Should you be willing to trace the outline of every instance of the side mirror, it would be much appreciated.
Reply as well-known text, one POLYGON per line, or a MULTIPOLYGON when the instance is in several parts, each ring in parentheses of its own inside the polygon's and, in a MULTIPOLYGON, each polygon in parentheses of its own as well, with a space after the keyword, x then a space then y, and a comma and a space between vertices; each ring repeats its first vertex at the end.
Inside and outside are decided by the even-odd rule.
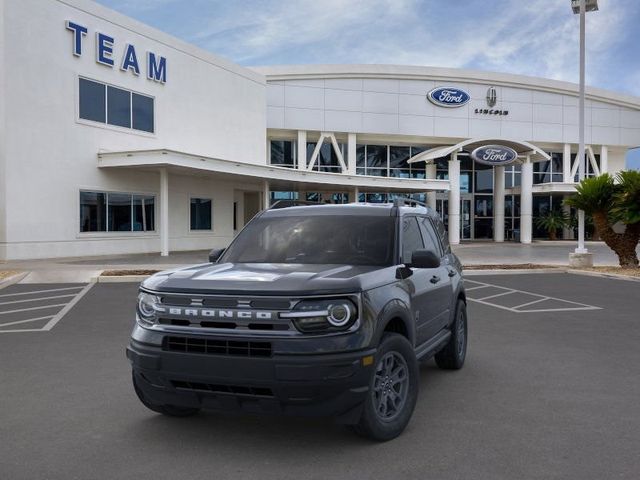
POLYGON ((441 260, 432 250, 421 249, 415 250, 412 254, 411 264, 406 266, 414 268, 438 268, 441 264, 441 260))
POLYGON ((209 254, 208 258, 210 263, 216 263, 223 253, 224 253, 225 249, 212 249, 209 253, 209 254))

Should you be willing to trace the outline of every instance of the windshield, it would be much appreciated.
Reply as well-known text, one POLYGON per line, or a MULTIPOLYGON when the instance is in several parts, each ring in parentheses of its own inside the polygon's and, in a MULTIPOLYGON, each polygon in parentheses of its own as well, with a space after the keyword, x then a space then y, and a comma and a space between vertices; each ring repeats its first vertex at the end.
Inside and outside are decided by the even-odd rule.
POLYGON ((253 220, 238 236, 221 258, 219 262, 246 263, 288 263, 311 264, 336 264, 386 266, 392 265, 393 257, 394 222, 392 217, 379 216, 329 215, 305 216, 264 217, 253 220))

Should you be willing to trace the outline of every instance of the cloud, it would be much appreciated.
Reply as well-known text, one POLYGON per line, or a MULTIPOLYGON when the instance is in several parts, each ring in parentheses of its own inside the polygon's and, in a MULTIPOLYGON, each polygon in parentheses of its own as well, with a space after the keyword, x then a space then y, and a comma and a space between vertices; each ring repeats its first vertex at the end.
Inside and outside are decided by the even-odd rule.
MULTIPOLYGON (((572 14, 568 0, 296 0, 244 0, 231 2, 219 0, 194 0, 187 3, 174 0, 100 0, 106 4, 205 48, 245 65, 332 63, 370 63, 422 65, 475 68, 573 81, 578 80, 578 16, 572 14)), ((587 14, 587 83, 604 88, 619 89, 640 95, 640 58, 635 45, 639 39, 635 26, 640 18, 640 3, 635 0, 599 0, 600 11, 587 14)))

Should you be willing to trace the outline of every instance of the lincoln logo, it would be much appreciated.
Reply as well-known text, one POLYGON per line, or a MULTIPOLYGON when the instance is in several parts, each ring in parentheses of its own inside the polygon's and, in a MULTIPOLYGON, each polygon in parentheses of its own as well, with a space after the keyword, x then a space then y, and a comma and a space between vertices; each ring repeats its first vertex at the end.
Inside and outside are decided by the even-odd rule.
POLYGON ((265 311, 239 310, 204 309, 194 308, 188 308, 170 307, 166 308, 158 306, 157 311, 167 313, 171 315, 184 316, 202 317, 222 319, 245 319, 250 320, 254 319, 267 320, 272 319, 273 312, 265 311))
POLYGON ((470 99, 469 94, 463 90, 452 87, 438 87, 427 93, 427 98, 436 105, 446 107, 459 107, 465 105, 470 99))
POLYGON ((497 95, 496 88, 492 86, 488 88, 486 99, 488 107, 492 108, 496 105, 497 99, 497 95))
POLYGON ((488 145, 474 149, 471 153, 471 158, 475 160, 476 162, 488 165, 506 165, 514 162, 517 158, 517 152, 512 148, 500 145, 488 145))

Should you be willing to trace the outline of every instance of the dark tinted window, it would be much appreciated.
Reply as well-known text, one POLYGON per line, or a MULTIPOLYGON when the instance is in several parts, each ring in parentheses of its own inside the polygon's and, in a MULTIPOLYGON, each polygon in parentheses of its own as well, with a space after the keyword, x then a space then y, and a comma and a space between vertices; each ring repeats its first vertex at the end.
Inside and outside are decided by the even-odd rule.
POLYGON ((108 193, 108 231, 132 231, 132 196, 128 194, 108 193))
POLYGON ((440 217, 435 217, 437 218, 433 218, 433 223, 434 222, 437 234, 438 234, 445 253, 450 253, 451 251, 450 244, 449 244, 447 228, 444 223, 440 217))
POLYGON ((191 230, 211 230, 212 226, 212 203, 211 199, 195 198, 191 198, 190 207, 190 226, 191 230))
POLYGON ((80 192, 80 231, 85 232, 106 231, 106 194, 98 192, 80 192))
POLYGON ((402 220, 402 259, 403 263, 410 263, 411 261, 413 251, 424 248, 422 237, 415 217, 407 217, 402 220))
POLYGON ((221 262, 252 263, 336 264, 387 266, 393 264, 394 230, 394 221, 393 217, 342 215, 307 215, 309 216, 264 217, 254 220, 241 232, 222 257, 221 262))
POLYGON ((153 196, 133 195, 133 210, 134 214, 133 231, 151 231, 155 230, 155 200, 153 196))
POLYGON ((154 99, 150 97, 133 93, 132 96, 132 116, 133 124, 132 126, 134 129, 154 133, 154 99))
POLYGON ((88 120, 153 133, 155 128, 154 121, 154 98, 86 79, 79 78, 79 118, 88 120))
POLYGON ((106 85, 80 78, 79 83, 79 117, 83 119, 104 123, 106 120, 106 99, 105 86, 106 85))
POLYGON ((109 86, 107 90, 107 122, 112 125, 130 128, 131 126, 131 95, 129 91, 109 86))
POLYGON ((295 143, 291 141, 272 140, 270 143, 270 151, 271 155, 270 160, 271 164, 281 166, 294 168, 296 166, 295 157, 295 143))
POLYGON ((443 252, 432 222, 428 218, 424 217, 419 217, 419 223, 421 230, 425 247, 424 248, 432 251, 441 258, 443 253, 443 252))

